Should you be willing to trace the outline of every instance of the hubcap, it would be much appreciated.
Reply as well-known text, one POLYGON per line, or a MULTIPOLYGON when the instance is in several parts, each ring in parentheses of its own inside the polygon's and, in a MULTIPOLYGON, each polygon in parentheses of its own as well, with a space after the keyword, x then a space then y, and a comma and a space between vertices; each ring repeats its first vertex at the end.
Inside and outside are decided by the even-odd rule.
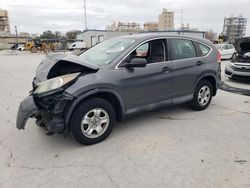
POLYGON ((202 106, 203 106, 207 105, 210 99, 211 95, 210 88, 207 86, 205 86, 201 88, 199 92, 198 99, 199 104, 202 106))
POLYGON ((81 130, 84 135, 89 138, 96 138, 102 135, 107 129, 109 125, 109 116, 106 110, 99 108, 95 108, 86 113, 83 118, 81 122, 81 130))

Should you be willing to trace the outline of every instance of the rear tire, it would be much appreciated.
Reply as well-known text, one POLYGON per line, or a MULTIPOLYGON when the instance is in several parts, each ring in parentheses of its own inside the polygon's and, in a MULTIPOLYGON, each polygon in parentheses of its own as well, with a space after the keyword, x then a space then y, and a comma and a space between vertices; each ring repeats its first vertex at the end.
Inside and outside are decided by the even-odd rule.
POLYGON ((195 89, 194 94, 193 100, 189 103, 190 107, 194 110, 201 111, 206 109, 210 104, 212 99, 213 91, 213 87, 211 83, 209 81, 205 80, 201 80, 198 84, 195 89))
POLYGON ((74 111, 71 117, 70 124, 70 130, 72 135, 78 143, 86 145, 90 145, 98 143, 104 140, 109 136, 113 129, 115 122, 115 117, 116 117, 114 109, 112 105, 107 101, 101 98, 91 98, 87 100, 78 105, 74 111))

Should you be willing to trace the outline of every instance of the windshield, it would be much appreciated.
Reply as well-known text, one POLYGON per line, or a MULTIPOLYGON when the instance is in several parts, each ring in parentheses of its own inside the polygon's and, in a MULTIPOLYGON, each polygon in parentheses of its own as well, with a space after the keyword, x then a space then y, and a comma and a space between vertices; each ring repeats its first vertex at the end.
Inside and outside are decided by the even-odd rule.
POLYGON ((219 49, 221 49, 222 45, 220 44, 216 44, 215 46, 219 49))
POLYGON ((80 55, 79 54, 79 58, 83 61, 100 66, 105 65, 110 63, 116 58, 133 43, 135 42, 135 39, 127 38, 113 38, 102 42, 88 50, 80 55))

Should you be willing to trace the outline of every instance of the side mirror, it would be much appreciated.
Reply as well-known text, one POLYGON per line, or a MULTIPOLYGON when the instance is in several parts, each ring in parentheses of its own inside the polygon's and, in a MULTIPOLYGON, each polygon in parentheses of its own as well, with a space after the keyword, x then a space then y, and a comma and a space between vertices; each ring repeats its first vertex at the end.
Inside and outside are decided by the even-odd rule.
POLYGON ((126 67, 130 68, 139 67, 146 67, 147 63, 147 60, 144 58, 132 58, 126 65, 126 67))

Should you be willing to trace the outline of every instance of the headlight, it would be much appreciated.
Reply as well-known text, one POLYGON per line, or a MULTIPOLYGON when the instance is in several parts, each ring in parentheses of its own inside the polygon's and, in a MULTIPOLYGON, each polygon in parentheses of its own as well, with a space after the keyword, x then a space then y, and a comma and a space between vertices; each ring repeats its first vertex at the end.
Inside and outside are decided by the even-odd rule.
POLYGON ((35 90, 33 94, 42 94, 47 92, 56 90, 64 86, 72 81, 77 78, 77 76, 81 73, 73 73, 75 74, 62 75, 64 76, 57 77, 41 82, 37 84, 37 88, 35 90))

